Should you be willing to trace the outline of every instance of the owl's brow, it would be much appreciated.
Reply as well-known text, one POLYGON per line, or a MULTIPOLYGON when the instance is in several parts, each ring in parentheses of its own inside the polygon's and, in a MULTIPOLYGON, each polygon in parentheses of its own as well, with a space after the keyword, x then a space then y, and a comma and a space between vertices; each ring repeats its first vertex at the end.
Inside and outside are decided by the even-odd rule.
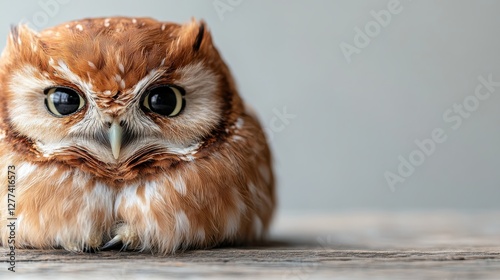
POLYGON ((139 95, 140 92, 142 91, 154 82, 161 78, 165 72, 165 70, 157 69, 153 69, 143 78, 138 82, 136 83, 131 92, 135 96, 134 98, 139 95))
POLYGON ((92 92, 93 87, 92 84, 88 83, 84 81, 77 75, 73 72, 71 70, 67 64, 62 60, 57 60, 57 65, 52 57, 49 59, 49 63, 57 72, 57 76, 58 76, 74 84, 79 87, 83 90, 88 92, 92 92))

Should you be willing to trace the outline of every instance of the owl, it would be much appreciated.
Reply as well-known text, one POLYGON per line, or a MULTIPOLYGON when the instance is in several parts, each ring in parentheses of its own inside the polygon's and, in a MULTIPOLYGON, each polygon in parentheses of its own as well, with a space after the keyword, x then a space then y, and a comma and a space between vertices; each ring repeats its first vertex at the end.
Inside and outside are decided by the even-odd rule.
POLYGON ((214 45, 209 30, 203 21, 194 20, 183 25, 146 18, 115 17, 86 19, 66 23, 37 33, 23 25, 12 28, 6 47, 0 58, 0 202, 0 242, 5 247, 50 249, 59 247, 76 253, 115 247, 169 255, 180 250, 244 244, 261 240, 266 235, 276 203, 271 154, 266 138, 255 114, 240 97, 229 69, 214 45))

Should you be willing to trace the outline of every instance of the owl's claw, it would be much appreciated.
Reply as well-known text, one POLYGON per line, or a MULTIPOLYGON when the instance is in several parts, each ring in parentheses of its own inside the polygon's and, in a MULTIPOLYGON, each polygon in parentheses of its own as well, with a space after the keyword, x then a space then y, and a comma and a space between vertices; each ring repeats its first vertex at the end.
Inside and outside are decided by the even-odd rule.
POLYGON ((121 235, 116 235, 116 236, 105 244, 101 249, 101 250, 105 250, 110 248, 117 244, 117 243, 122 242, 123 238, 121 235))

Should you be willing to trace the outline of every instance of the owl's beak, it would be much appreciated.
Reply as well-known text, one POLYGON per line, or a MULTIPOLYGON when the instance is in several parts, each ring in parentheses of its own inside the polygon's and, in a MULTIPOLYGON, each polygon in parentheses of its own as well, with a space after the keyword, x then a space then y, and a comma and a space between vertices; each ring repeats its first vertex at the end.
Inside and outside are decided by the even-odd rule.
POLYGON ((122 141, 123 129, 118 120, 114 120, 109 130, 109 138, 113 155, 115 159, 118 159, 119 157, 122 141))

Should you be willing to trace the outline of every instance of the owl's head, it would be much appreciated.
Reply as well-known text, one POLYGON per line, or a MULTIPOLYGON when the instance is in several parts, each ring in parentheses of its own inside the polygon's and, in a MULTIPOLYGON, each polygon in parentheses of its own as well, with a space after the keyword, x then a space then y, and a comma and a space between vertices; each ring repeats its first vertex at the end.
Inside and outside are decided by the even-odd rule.
POLYGON ((24 153, 26 158, 35 161, 55 161, 71 165, 78 165, 104 176, 122 176, 124 172, 145 165, 151 166, 170 158, 172 163, 178 160, 187 160, 201 150, 223 138, 228 128, 235 123, 243 107, 228 69, 213 45, 211 37, 204 23, 193 21, 185 25, 161 22, 145 18, 101 18, 70 22, 38 33, 25 26, 13 27, 7 45, 0 59, 0 125, 16 152, 24 153))

